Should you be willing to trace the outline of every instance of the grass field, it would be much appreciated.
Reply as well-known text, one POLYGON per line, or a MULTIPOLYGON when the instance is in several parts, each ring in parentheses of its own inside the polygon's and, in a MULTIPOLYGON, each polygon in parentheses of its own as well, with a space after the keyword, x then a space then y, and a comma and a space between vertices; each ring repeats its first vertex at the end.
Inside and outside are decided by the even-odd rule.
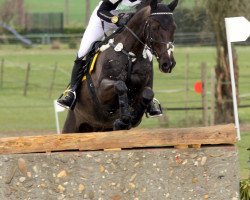
MULTIPOLYGON (((75 56, 76 50, 71 50, 62 45, 61 49, 57 50, 51 50, 49 46, 38 46, 33 49, 25 49, 20 46, 0 45, 0 60, 5 59, 3 79, 3 85, 0 89, 0 132, 12 133, 15 132, 48 132, 55 133, 55 123, 53 105, 53 99, 56 99, 63 90, 69 80, 72 62, 75 56), (27 64, 31 62, 31 67, 29 84, 27 97, 23 96, 23 88, 27 64), (55 83, 51 98, 49 98, 49 90, 52 80, 55 63, 58 63, 58 69, 56 74, 55 83)), ((172 74, 166 74, 160 73, 155 63, 155 76, 154 89, 156 92, 156 96, 161 102, 163 106, 168 108, 175 107, 184 107, 185 91, 185 75, 186 57, 189 53, 189 94, 189 106, 201 106, 201 96, 197 94, 193 91, 193 85, 196 80, 200 80, 200 68, 201 62, 206 62, 208 66, 212 69, 215 63, 215 49, 211 47, 194 47, 190 48, 184 47, 176 47, 175 56, 177 61, 177 65, 172 74)), ((163 122, 163 126, 172 127, 180 127, 201 125, 201 111, 167 111, 167 122, 163 122), (192 119, 187 124, 187 118, 192 119)), ((240 72, 240 95, 249 95, 249 80, 250 75, 248 58, 250 51, 250 47, 236 47, 239 56, 240 72)), ((240 160, 242 168, 242 177, 247 177, 249 172, 246 160, 249 154, 246 149, 250 147, 250 132, 245 132, 242 137, 242 141, 238 144, 240 151, 240 160)), ((250 123, 250 108, 239 109, 240 119, 242 123, 250 123)), ((158 119, 144 119, 140 127, 154 128, 160 126, 158 119)), ((62 125, 67 113, 60 113, 60 124, 62 125)), ((249 96, 240 101, 241 104, 250 104, 249 96)))

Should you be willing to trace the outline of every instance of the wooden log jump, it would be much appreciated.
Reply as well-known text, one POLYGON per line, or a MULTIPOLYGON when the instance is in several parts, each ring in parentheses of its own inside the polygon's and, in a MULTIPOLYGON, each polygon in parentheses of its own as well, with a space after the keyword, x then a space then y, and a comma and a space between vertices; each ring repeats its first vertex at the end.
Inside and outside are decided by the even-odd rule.
POLYGON ((138 200, 151 199, 160 200, 164 199, 175 200, 186 199, 199 200, 214 199, 223 200, 239 200, 239 180, 237 154, 234 144, 236 140, 235 128, 233 124, 217 126, 196 128, 170 129, 150 129, 96 133, 24 137, 6 138, 0 139, 0 200, 19 199, 34 199, 45 200, 52 199, 83 200, 121 200, 125 199, 138 200), (198 147, 203 144, 213 144, 198 149, 192 148, 185 149, 163 148, 170 146, 193 146, 198 147), (122 151, 101 151, 105 149, 113 149, 119 147, 122 151))
POLYGON ((51 152, 71 150, 78 150, 82 151, 89 150, 115 149, 120 148, 128 149, 132 148, 151 147, 160 147, 175 146, 180 148, 189 146, 198 147, 201 145, 210 144, 236 144, 236 136, 235 127, 232 123, 228 125, 223 125, 207 127, 181 128, 173 128, 167 129, 163 128, 155 129, 140 129, 125 131, 102 132, 81 134, 50 135, 44 136, 15 137, 11 138, 4 138, 0 139, 0 154, 28 153, 43 152, 51 152))

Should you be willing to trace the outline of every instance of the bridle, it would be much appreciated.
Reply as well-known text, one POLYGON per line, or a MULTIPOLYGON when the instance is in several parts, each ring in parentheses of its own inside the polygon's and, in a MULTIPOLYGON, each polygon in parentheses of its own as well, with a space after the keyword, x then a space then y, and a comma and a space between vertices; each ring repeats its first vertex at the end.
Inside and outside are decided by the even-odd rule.
MULTIPOLYGON (((145 24, 144 30, 144 34, 146 39, 145 40, 146 42, 144 43, 129 27, 125 25, 124 26, 140 43, 144 45, 146 49, 147 49, 156 56, 156 57, 159 62, 160 57, 167 51, 173 52, 174 50, 174 43, 172 42, 167 42, 159 41, 153 38, 150 29, 150 24, 148 20, 147 20, 145 24), (159 55, 153 47, 153 43, 157 43, 159 44, 166 45, 166 50, 159 55)), ((148 17, 159 15, 173 15, 173 13, 169 12, 161 12, 157 13, 150 13, 152 14, 148 17)))
MULTIPOLYGON (((148 19, 145 24, 145 28, 144 32, 146 35, 146 42, 149 42, 148 45, 154 55, 155 55, 158 61, 160 57, 167 51, 173 52, 174 50, 174 46, 173 42, 167 42, 159 41, 153 38, 150 30, 150 26, 151 26, 149 22, 148 23, 148 19), (154 49, 153 47, 153 43, 156 43, 161 44, 166 46, 166 50, 159 55, 157 53, 154 49)), ((148 17, 154 16, 161 15, 173 15, 173 13, 169 12, 160 12, 158 13, 150 13, 152 14, 148 17)))

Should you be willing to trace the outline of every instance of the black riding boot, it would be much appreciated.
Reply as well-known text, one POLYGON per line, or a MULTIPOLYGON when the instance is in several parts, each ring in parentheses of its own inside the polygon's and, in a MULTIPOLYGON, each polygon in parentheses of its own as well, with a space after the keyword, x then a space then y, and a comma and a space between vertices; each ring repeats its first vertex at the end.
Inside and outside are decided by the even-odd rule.
POLYGON ((162 116, 162 109, 159 101, 155 98, 150 102, 150 104, 148 106, 146 114, 147 117, 157 117, 162 116))
POLYGON ((68 109, 73 107, 75 103, 76 97, 76 89, 77 89, 80 82, 79 80, 83 77, 82 76, 83 68, 86 62, 84 61, 86 60, 79 59, 78 56, 74 62, 74 65, 72 71, 70 85, 67 89, 57 101, 58 104, 68 109))

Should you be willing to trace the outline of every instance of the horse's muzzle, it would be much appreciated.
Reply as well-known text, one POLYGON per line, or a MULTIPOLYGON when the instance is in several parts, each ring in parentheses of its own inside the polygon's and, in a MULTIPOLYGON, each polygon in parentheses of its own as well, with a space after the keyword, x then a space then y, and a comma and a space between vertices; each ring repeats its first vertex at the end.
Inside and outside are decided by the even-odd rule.
POLYGON ((168 61, 160 65, 160 71, 162 71, 164 73, 171 73, 173 68, 175 67, 176 63, 174 60, 172 61, 168 61))

